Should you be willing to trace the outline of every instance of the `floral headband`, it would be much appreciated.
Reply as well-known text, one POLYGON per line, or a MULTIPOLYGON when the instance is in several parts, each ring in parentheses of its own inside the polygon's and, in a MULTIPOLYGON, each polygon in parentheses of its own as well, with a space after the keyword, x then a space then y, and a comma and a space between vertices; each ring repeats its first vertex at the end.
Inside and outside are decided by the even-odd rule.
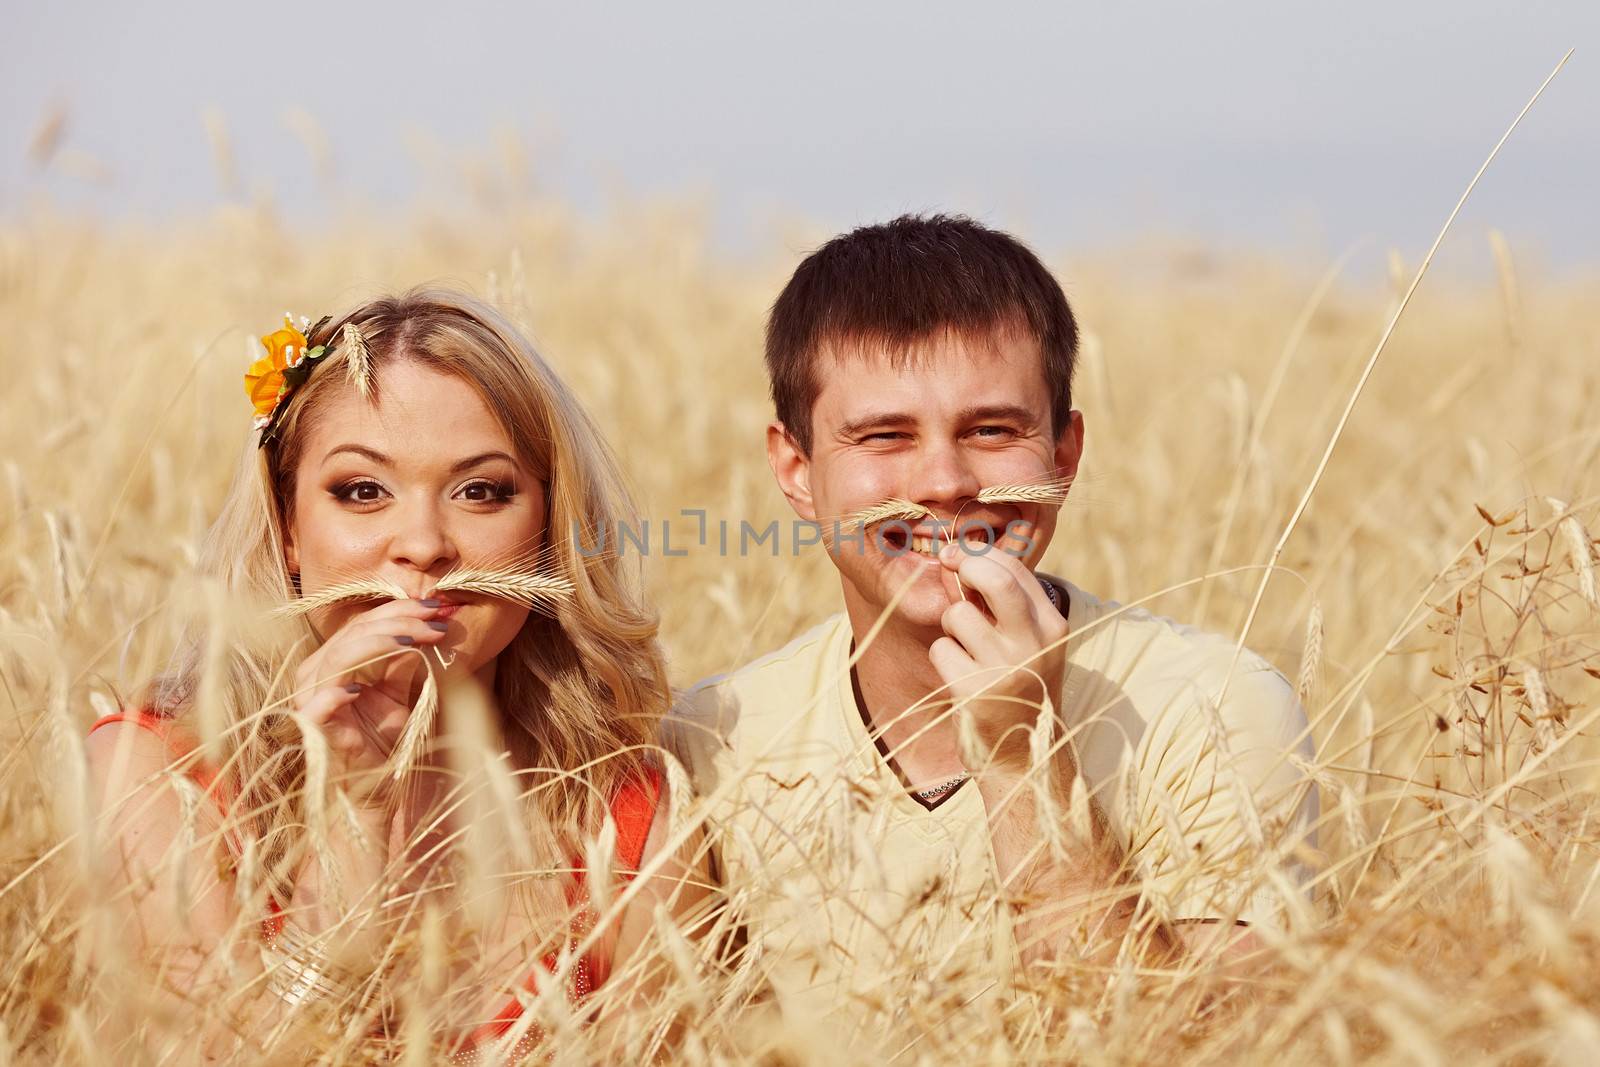
MULTIPOLYGON (((254 362, 244 375, 244 385, 255 411, 253 427, 260 432, 259 447, 264 447, 273 439, 282 415, 295 390, 305 383, 319 364, 332 352, 334 345, 309 345, 307 334, 317 334, 330 321, 328 316, 313 324, 303 316, 297 329, 292 315, 286 312, 283 327, 260 338, 267 354, 254 362)), ((371 396, 371 357, 364 338, 354 323, 344 325, 342 340, 350 355, 349 368, 351 379, 363 397, 371 396)))

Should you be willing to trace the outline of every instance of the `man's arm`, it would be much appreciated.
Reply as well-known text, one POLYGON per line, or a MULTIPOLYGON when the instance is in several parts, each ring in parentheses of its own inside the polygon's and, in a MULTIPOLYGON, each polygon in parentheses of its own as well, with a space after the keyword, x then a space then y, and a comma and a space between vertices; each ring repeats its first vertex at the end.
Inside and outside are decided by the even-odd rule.
POLYGON ((1288 754, 1312 755, 1306 716, 1285 679, 1262 663, 1237 664, 1230 645, 1222 660, 1204 650, 1176 676, 1161 705, 1194 712, 1162 716, 1145 741, 1164 756, 1147 784, 1174 801, 1184 816, 1160 821, 1137 835, 1160 845, 1149 873, 1161 881, 1175 919, 1165 928, 1140 920, 1130 864, 1098 805, 1082 786, 1071 744, 1052 735, 1062 726, 1053 708, 1044 716, 1047 694, 1060 692, 1067 626, 1022 562, 1001 552, 979 557, 951 556, 945 564, 969 592, 944 615, 947 636, 930 647, 930 659, 949 688, 968 735, 963 756, 979 784, 989 815, 993 847, 1006 889, 1018 906, 1018 939, 1025 959, 1049 959, 1070 951, 1098 958, 1115 949, 1132 921, 1146 960, 1166 959, 1180 949, 1230 962, 1258 953, 1262 942, 1240 919, 1253 921, 1277 910, 1276 889, 1263 884, 1251 856, 1265 848, 1282 862, 1297 841, 1314 845, 1317 808, 1314 788, 1288 754), (1225 707, 1208 705, 1231 672, 1225 707))
MULTIPOLYGON (((1002 551, 970 556, 953 547, 941 557, 947 569, 981 598, 982 608, 970 598, 954 603, 943 618, 946 635, 930 647, 929 658, 949 689, 959 717, 965 715, 963 755, 984 800, 1002 888, 1015 907, 1017 944, 1025 963, 1071 957, 1110 962, 1138 917, 1138 894, 1127 878, 1126 862, 1098 803, 1084 791, 1071 746, 1062 738, 1050 694, 1060 691, 1068 626, 1022 561, 1002 551)), ((1142 956, 1153 963, 1170 959, 1180 944, 1173 932, 1152 922, 1136 934, 1142 939, 1142 956)))
MULTIPOLYGON (((1087 796, 1077 797, 1078 817, 1072 817, 1074 783, 1082 789, 1069 746, 1061 745, 1042 766, 1030 770, 1027 754, 1007 753, 1003 742, 974 777, 989 816, 990 834, 1002 887, 1015 908, 1015 937, 1025 964, 1069 957, 1105 964, 1113 962, 1130 928, 1138 919, 1138 891, 1129 881, 1125 859, 1097 801, 1087 796)), ((1139 956, 1151 964, 1170 961, 1181 943, 1173 931, 1147 918, 1135 936, 1141 938, 1139 956)))

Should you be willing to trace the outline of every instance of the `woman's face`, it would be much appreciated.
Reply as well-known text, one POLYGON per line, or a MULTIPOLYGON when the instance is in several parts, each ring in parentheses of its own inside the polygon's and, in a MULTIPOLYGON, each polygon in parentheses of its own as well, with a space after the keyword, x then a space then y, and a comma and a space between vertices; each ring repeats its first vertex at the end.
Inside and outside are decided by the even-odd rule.
MULTIPOLYGON (((372 402, 347 385, 326 400, 311 424, 295 475, 292 511, 286 530, 286 561, 306 594, 355 578, 376 577, 391 580, 417 599, 431 596, 439 579, 454 568, 514 565, 534 557, 543 542, 547 493, 479 394, 465 381, 407 360, 386 365, 372 402)), ((494 659, 520 631, 529 611, 512 603, 472 594, 438 594, 448 605, 440 614, 450 625, 443 648, 456 654, 453 670, 469 670, 492 682, 494 659)), ((329 609, 315 619, 317 631, 325 636, 371 604, 350 603, 329 609)))

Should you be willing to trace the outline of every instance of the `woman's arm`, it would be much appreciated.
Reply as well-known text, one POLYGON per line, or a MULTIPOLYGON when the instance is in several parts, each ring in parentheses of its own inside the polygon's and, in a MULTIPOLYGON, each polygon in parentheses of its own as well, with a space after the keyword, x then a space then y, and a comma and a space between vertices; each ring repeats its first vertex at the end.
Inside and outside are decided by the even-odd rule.
MULTIPOLYGON (((640 890, 623 911, 612 951, 611 977, 604 988, 599 1026, 602 1032, 614 1030, 619 1023, 656 1002, 668 982, 668 972, 674 967, 672 947, 665 944, 655 916, 663 910, 678 936, 688 943, 698 939, 711 924, 718 895, 709 872, 703 835, 697 828, 676 851, 666 853, 671 830, 669 787, 664 781, 640 862, 641 876, 640 890)), ((612 1034, 602 1038, 601 1048, 628 1035, 612 1034)), ((653 1018, 653 1013, 643 1012, 640 1021, 653 1018)))
MULTIPOLYGON (((159 1045, 170 1039, 197 1043, 206 1059, 228 1059, 244 1044, 260 1043, 289 1018, 289 1005, 279 996, 282 980, 269 980, 261 961, 261 922, 268 917, 264 898, 247 912, 238 901, 224 818, 215 801, 200 785, 171 771, 172 759, 163 738, 133 722, 109 723, 90 734, 85 747, 98 810, 99 902, 109 915, 102 953, 120 972, 180 1012, 172 1034, 150 1035, 159 1045)), ((321 865, 313 860, 304 865, 286 919, 308 934, 319 935, 340 922, 322 886, 321 865)), ((372 860, 347 854, 362 846, 331 833, 335 864, 348 871, 372 860)))
POLYGON ((258 928, 240 913, 231 886, 221 873, 228 860, 221 813, 199 785, 169 772, 171 758, 162 738, 132 722, 103 725, 87 738, 86 753, 98 811, 98 839, 103 859, 98 868, 100 903, 112 920, 102 928, 122 936, 100 946, 101 952, 157 997, 183 1009, 184 1026, 200 1023, 205 1029, 193 1033, 207 1058, 228 1056, 243 1036, 271 1024, 274 1008, 261 997, 235 1001, 235 990, 264 986, 257 946, 258 928))

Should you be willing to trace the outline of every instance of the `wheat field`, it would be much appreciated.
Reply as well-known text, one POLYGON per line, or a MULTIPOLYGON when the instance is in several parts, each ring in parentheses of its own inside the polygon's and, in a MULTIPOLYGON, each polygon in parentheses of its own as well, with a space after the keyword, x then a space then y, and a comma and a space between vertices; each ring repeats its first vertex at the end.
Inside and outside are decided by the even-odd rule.
MULTIPOLYGON (((1600 708, 1600 603, 1595 576, 1600 525, 1600 282, 1523 273, 1496 235, 1498 277, 1430 276, 1406 311, 1271 579, 1248 641, 1296 683, 1313 721, 1322 804, 1316 899, 1268 942, 1269 965, 1241 979, 1200 963, 1167 970, 1066 968, 977 1008, 964 987, 891 982, 872 1025, 907 1036, 897 1062, 1492 1064, 1590 1061, 1600 1044, 1600 808, 1595 804, 1600 708)), ((284 308, 316 317, 376 292, 437 280, 482 294, 527 328, 613 441, 645 516, 661 521, 688 509, 757 526, 791 518, 765 467, 761 433, 770 414, 759 355, 764 312, 802 252, 826 235, 801 229, 741 255, 719 250, 695 207, 669 203, 620 205, 599 218, 533 201, 381 221, 352 215, 322 229, 286 223, 267 206, 236 207, 158 227, 91 223, 43 212, 0 229, 3 397, 0 431, 0 945, 0 1063, 187 1062, 183 1017, 133 1003, 88 876, 96 852, 84 802, 82 739, 91 720, 129 699, 165 663, 193 594, 190 565, 249 431, 239 375, 284 308)), ((1386 285, 1307 259, 1145 245, 1083 257, 1047 255, 1087 330, 1074 398, 1089 426, 1083 474, 1073 488, 1046 568, 1104 596, 1237 634, 1271 555, 1408 275, 1403 262, 1386 285)), ((836 610, 837 585, 819 547, 777 557, 697 551, 645 563, 676 686, 751 658, 836 610)), ((759 973, 718 969, 707 950, 660 946, 673 974, 656 1006, 604 1037, 557 1024, 549 1047, 557 1062, 637 1061, 669 1017, 689 1021, 662 1056, 693 1063, 837 1063, 852 1057, 830 1034, 787 1026, 753 1001, 759 973)), ((363 1062, 373 1054, 346 1038, 293 1030, 238 1062, 363 1062)), ((428 1044, 415 1038, 395 1054, 428 1063, 428 1044)), ((1368 269, 1384 257, 1367 246, 1352 261, 1368 269)))

